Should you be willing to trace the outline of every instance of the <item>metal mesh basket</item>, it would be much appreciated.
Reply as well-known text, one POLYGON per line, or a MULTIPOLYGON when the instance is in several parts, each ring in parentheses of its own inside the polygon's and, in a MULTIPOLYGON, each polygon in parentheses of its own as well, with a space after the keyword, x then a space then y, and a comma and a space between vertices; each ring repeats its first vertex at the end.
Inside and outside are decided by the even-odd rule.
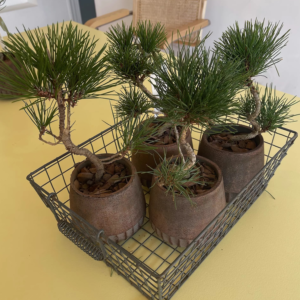
MULTIPOLYGON (((75 213, 68 207, 69 201, 69 184, 70 176, 75 164, 83 158, 66 153, 51 161, 28 175, 27 178, 44 203, 53 213, 57 221, 59 230, 78 247, 96 260, 102 260, 117 273, 122 276, 134 286, 149 299, 170 299, 180 287, 203 261, 233 226, 243 215, 266 188, 271 178, 297 136, 296 132, 284 128, 280 128, 273 132, 264 135, 265 145, 265 166, 241 192, 197 237, 187 248, 174 247, 164 242, 156 235, 149 222, 147 213, 142 228, 132 237, 125 241, 118 243, 105 239, 104 232, 95 228, 75 213)), ((78 146, 88 148, 95 153, 115 153, 117 148, 114 127, 111 127, 78 146)), ((197 150, 202 133, 201 127, 199 132, 193 132, 193 142, 197 150)), ((147 201, 149 201, 149 190, 144 188, 147 201)), ((247 125, 247 123, 242 121, 238 118, 237 123, 247 125)))

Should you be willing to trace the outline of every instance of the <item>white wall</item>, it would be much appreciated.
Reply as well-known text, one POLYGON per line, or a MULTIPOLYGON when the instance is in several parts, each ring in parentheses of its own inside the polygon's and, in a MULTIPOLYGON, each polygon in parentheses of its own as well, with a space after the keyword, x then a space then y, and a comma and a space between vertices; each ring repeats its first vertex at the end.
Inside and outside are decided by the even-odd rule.
POLYGON ((206 45, 212 46, 214 40, 219 38, 224 30, 236 21, 242 25, 244 21, 257 18, 260 22, 264 19, 267 21, 276 22, 280 21, 284 23, 283 32, 291 29, 289 41, 287 45, 282 51, 281 57, 284 59, 276 65, 280 75, 279 78, 274 67, 264 74, 268 78, 258 77, 257 81, 262 84, 273 82, 277 89, 286 93, 300 96, 300 71, 299 73, 300 62, 300 1, 292 0, 250 0, 233 0, 229 1, 219 0, 207 0, 206 18, 211 21, 211 25, 206 28, 203 32, 203 36, 209 31, 213 32, 206 45))
POLYGON ((132 10, 133 4, 133 0, 95 0, 96 15, 98 16, 112 12, 116 10, 123 9, 127 9, 132 10))
MULTIPOLYGON (((129 9, 131 12, 133 9, 133 0, 95 0, 96 15, 99 16, 109 13, 113 12, 120 9, 129 9)), ((131 24, 132 20, 132 15, 129 16, 122 19, 122 20, 113 22, 107 25, 102 26, 98 28, 100 30, 104 32, 107 32, 110 26, 114 26, 117 24, 121 24, 122 21, 128 26, 131 24)))
MULTIPOLYGON (((37 0, 38 5, 34 7, 27 8, 5 12, 0 12, 1 16, 6 24, 10 32, 13 33, 17 32, 16 27, 21 31, 23 31, 23 23, 27 29, 28 28, 32 29, 38 27, 43 27, 49 24, 58 22, 67 21, 72 19, 71 8, 70 10, 69 0, 37 0)), ((8 4, 10 0, 7 0, 8 4)))

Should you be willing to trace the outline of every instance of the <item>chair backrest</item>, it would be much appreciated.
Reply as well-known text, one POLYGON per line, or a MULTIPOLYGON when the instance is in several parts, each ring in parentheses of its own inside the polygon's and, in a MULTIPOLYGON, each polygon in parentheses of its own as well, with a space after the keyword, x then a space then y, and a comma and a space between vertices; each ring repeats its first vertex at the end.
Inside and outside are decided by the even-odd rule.
POLYGON ((204 19, 205 12, 206 6, 206 0, 133 0, 133 25, 136 26, 138 21, 142 21, 149 20, 153 23, 157 23, 159 22, 165 26, 166 31, 176 31, 178 27, 190 22, 200 19, 204 19))

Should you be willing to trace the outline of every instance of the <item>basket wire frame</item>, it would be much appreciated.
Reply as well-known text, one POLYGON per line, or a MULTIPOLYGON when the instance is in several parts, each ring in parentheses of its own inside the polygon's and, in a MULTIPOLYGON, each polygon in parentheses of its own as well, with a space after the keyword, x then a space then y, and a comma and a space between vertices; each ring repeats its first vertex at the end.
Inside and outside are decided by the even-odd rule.
MULTIPOLYGON (((99 231, 69 208, 69 183, 71 173, 77 163, 82 161, 82 157, 67 153, 56 158, 28 175, 27 178, 41 199, 54 215, 58 224, 58 228, 65 236, 86 253, 96 260, 103 261, 117 273, 122 276, 140 291, 148 299, 169 300, 228 232, 250 207, 266 188, 275 171, 287 153, 287 151, 297 137, 297 132, 283 128, 279 128, 273 132, 264 135, 265 145, 265 166, 239 194, 232 202, 228 204, 194 240, 187 248, 174 247, 160 239, 151 227, 148 217, 148 209, 142 228, 129 239, 120 243, 116 243, 106 238, 104 230, 99 231)), ((79 145, 79 147, 86 147, 94 153, 115 153, 117 149, 116 137, 115 132, 115 125, 79 145)), ((196 152, 203 133, 202 127, 192 133, 194 148, 196 152)), ((241 120, 237 116, 235 124, 251 125, 241 120)), ((144 188, 147 206, 149 202, 149 190, 144 188)))

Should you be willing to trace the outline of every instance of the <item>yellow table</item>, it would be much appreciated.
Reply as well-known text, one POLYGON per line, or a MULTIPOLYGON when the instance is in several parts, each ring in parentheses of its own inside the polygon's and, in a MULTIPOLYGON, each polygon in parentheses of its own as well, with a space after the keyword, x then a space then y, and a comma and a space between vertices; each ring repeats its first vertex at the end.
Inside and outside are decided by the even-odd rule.
MULTIPOLYGON (((0 234, 1 239, 0 300, 85 300, 112 299, 133 300, 146 299, 139 292, 120 276, 115 273, 111 276, 111 270, 102 262, 96 262, 74 245, 58 231, 54 217, 44 205, 26 179, 27 174, 65 152, 63 146, 50 146, 38 141, 38 132, 24 112, 18 111, 22 104, 1 100, 0 105, 0 145, 1 219, 0 234)), ((276 199, 274 200, 268 193, 264 193, 173 297, 174 300, 184 299, 225 300, 271 300, 300 299, 300 261, 299 257, 300 247, 300 206, 299 187, 300 169, 299 156, 300 144, 297 140, 268 186, 268 190, 276 199)), ((112 122, 109 101, 100 99, 82 101, 75 109, 76 129, 73 133, 74 143, 80 143, 108 127, 102 121, 112 122)), ((100 39, 98 50, 106 41, 105 35, 101 32, 79 25, 83 29, 100 39)), ((289 124, 289 128, 300 132, 300 122, 289 124)), ((299 112, 300 104, 293 108, 294 113, 299 112)))

